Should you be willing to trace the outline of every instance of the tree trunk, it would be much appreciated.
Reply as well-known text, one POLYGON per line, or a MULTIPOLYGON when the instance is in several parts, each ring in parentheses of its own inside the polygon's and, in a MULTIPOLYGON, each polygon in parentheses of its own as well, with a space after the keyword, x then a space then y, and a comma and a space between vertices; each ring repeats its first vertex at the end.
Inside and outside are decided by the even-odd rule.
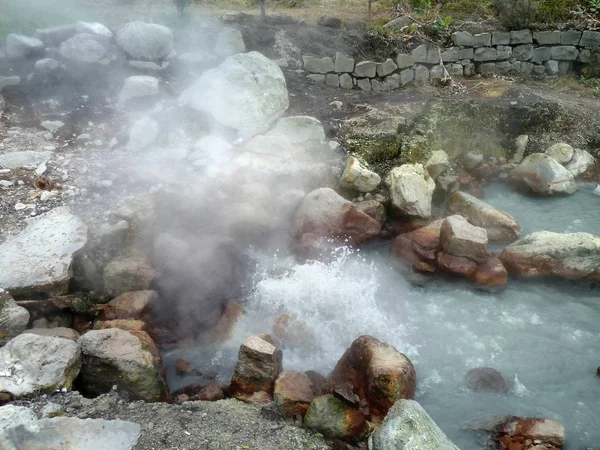
POLYGON ((261 19, 264 23, 266 16, 265 5, 265 1, 267 0, 262 0, 260 1, 261 13, 261 19))

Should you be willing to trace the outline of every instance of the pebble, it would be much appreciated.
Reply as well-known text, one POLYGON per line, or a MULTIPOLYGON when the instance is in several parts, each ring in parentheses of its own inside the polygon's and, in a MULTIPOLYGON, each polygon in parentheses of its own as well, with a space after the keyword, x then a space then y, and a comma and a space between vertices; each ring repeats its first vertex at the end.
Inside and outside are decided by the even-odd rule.
POLYGON ((87 133, 83 133, 83 134, 78 135, 76 139, 79 140, 88 140, 92 137, 87 133))
POLYGON ((593 194, 600 196, 600 185, 597 185, 594 191, 593 190, 593 194))
POLYGON ((15 210, 19 211, 27 208, 27 205, 26 205, 22 203, 18 203, 14 205, 15 210))
POLYGON ((53 138, 53 134, 50 132, 45 132, 43 135, 44 139, 48 140, 52 140, 53 138))
POLYGON ((9 169, 0 169, 0 174, 5 174, 10 173, 11 170, 9 169))
POLYGON ((56 197, 57 193, 53 191, 45 191, 41 193, 40 200, 43 202, 54 197, 56 197))
POLYGON ((5 180, 0 180, 0 187, 6 188, 11 187, 15 184, 14 183, 13 181, 5 180))

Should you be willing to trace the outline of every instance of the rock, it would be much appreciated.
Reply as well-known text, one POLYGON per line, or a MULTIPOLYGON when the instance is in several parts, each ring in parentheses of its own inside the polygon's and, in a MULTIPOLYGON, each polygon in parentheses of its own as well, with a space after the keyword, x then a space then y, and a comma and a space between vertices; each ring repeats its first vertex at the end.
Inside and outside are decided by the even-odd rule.
POLYGON ((291 370, 281 373, 275 382, 274 393, 274 401, 285 415, 292 417, 299 415, 305 415, 311 403, 315 396, 315 388, 309 377, 304 373, 291 370))
POLYGON ((225 396, 221 387, 218 382, 212 382, 208 384, 208 385, 201 389, 197 396, 199 401, 213 401, 224 400, 225 396))
MULTIPOLYGON (((10 428, 19 426, 26 423, 36 421, 37 417, 32 409, 22 406, 17 406, 8 404, 8 405, 0 406, 0 444, 6 445, 3 439, 6 439, 6 433, 10 428)), ((1 449, 6 447, 0 447, 1 449)))
POLYGON ((533 41, 531 31, 527 29, 522 30, 515 30, 510 32, 510 45, 527 44, 532 44, 533 41))
POLYGON ((39 39, 43 42, 46 47, 59 47, 61 43, 75 35, 77 32, 77 24, 70 24, 66 25, 62 25, 48 28, 40 29, 36 29, 35 37, 39 39))
POLYGON ((23 332, 27 327, 30 317, 28 310, 22 307, 17 305, 12 297, 8 292, 1 288, 0 289, 0 347, 4 345, 9 341, 23 332))
POLYGON ((366 433, 366 419, 360 412, 343 401, 330 394, 317 397, 312 401, 304 419, 304 426, 310 429, 317 431, 330 438, 347 439, 359 439, 366 433))
POLYGON ((425 170, 421 164, 406 164, 399 167, 396 167, 391 170, 386 181, 390 191, 393 206, 402 214, 424 218, 429 218, 431 215, 431 204, 433 192, 435 188, 435 182, 425 170))
POLYGON ((540 446, 543 449, 552 448, 560 449, 564 446, 565 434, 564 427, 559 423, 549 419, 539 418, 524 418, 514 417, 509 420, 497 426, 493 432, 496 441, 503 444, 508 449, 524 448, 522 444, 525 440, 529 440, 540 446))
POLYGON ((45 49, 42 41, 36 38, 14 34, 7 34, 5 46, 6 55, 10 58, 16 59, 42 55, 45 49))
POLYGON ((446 218, 443 222, 440 229, 440 241, 445 252, 451 255, 468 258, 476 262, 484 262, 487 258, 487 245, 488 241, 486 229, 471 225, 464 217, 458 215, 454 215, 446 218))
POLYGON ((29 329, 24 331, 24 333, 29 333, 38 335, 43 336, 51 336, 63 338, 75 341, 79 340, 80 334, 76 330, 68 328, 62 327, 57 327, 53 328, 35 328, 29 329))
POLYGON ((344 89, 353 89, 354 85, 354 83, 352 78, 348 73, 344 73, 340 75, 339 79, 340 87, 344 89))
POLYGON ((275 382, 282 370, 282 352, 273 342, 270 336, 267 335, 251 336, 243 342, 238 353, 238 359, 231 382, 230 391, 232 395, 241 400, 248 401, 255 394, 259 392, 263 392, 270 396, 273 392, 275 382))
POLYGON ((373 450, 415 450, 419 449, 452 450, 459 450, 444 434, 417 401, 403 399, 395 403, 388 413, 381 426, 376 429, 369 439, 369 448, 373 450))
POLYGON ((76 35, 62 43, 60 47, 60 54, 65 59, 80 63, 95 63, 100 61, 107 55, 107 48, 99 42, 95 35, 84 33, 76 34, 76 35))
POLYGON ((411 67, 415 65, 415 60, 413 56, 408 54, 398 54, 396 59, 396 63, 399 69, 406 69, 411 67))
POLYGON ((8 392, 14 397, 21 397, 37 395, 41 392, 51 393, 62 388, 70 390, 74 380, 79 373, 81 365, 81 353, 79 345, 75 342, 57 337, 43 336, 27 333, 14 338, 4 346, 0 348, 0 392, 8 392))
POLYGON ((130 100, 144 97, 155 96, 159 94, 159 82, 158 78, 150 76, 131 76, 126 79, 123 87, 119 95, 118 102, 121 104, 125 104, 130 100))
POLYGON ((526 236, 506 247, 499 257, 509 273, 522 277, 537 277, 554 276, 567 279, 596 281, 600 280, 600 267, 597 260, 597 256, 600 249, 600 237, 595 236, 588 233, 556 233, 545 231, 539 231, 526 236))
POLYGON ((361 211, 368 215, 379 222, 385 223, 386 217, 385 207, 380 203, 374 200, 364 200, 366 201, 357 202, 356 207, 361 211))
POLYGON ((574 61, 578 58, 579 50, 574 46, 553 46, 551 54, 553 60, 564 61, 574 61))
POLYGON ((100 23, 92 23, 80 21, 76 23, 76 33, 83 33, 93 35, 107 42, 113 37, 113 34, 107 27, 100 23))
POLYGON ((64 412, 62 406, 58 404, 51 402, 49 402, 44 406, 40 412, 42 418, 49 418, 59 416, 63 414, 64 412))
POLYGON ((600 45, 600 32, 596 31, 585 30, 587 31, 583 31, 581 38, 579 42, 579 46, 584 47, 594 47, 600 45))
POLYGON ((96 395, 111 391, 113 385, 117 385, 120 390, 124 390, 135 398, 151 402, 163 400, 166 395, 166 388, 162 373, 163 371, 159 352, 149 335, 142 331, 134 331, 130 332, 114 328, 110 329, 88 331, 78 340, 83 356, 83 361, 80 374, 82 389, 89 394, 96 395))
POLYGON ((325 141, 325 133, 322 123, 316 118, 308 116, 291 116, 279 119, 274 128, 267 133, 266 136, 276 138, 285 138, 286 142, 293 145, 308 145, 318 143, 325 141))
POLYGON ((128 148, 134 151, 143 149, 149 146, 157 139, 159 131, 159 127, 157 122, 149 116, 144 116, 133 123, 129 133, 128 148))
POLYGON ((127 292, 134 291, 144 291, 149 289, 152 282, 156 279, 157 275, 153 268, 150 265, 146 257, 141 254, 138 254, 130 257, 114 260, 107 264, 103 272, 103 278, 105 291, 108 296, 115 297, 127 292))
POLYGON ((470 277, 474 275, 477 269, 477 263, 470 259, 469 258, 454 256, 444 252, 439 252, 437 255, 437 265, 442 271, 466 277, 470 277))
POLYGON ((470 33, 463 31, 457 31, 451 34, 451 38, 454 44, 458 46, 468 47, 472 47, 474 43, 474 38, 470 33))
POLYGON ((473 152, 468 152, 462 156, 462 163, 464 168, 469 171, 474 170, 482 164, 484 159, 482 154, 477 153, 473 152))
POLYGON ((367 61, 363 61, 356 64, 353 74, 353 76, 361 78, 374 78, 376 75, 377 65, 375 62, 367 61))
MULTIPOLYGON (((516 60, 521 61, 528 61, 533 58, 534 50, 533 46, 529 44, 524 45, 520 45, 513 48, 513 55, 516 60)), ((535 71, 538 66, 534 66, 533 70, 535 71)))
POLYGON ((6 153, 0 156, 0 167, 11 169, 25 168, 29 169, 33 169, 45 163, 51 159, 54 153, 50 151, 39 152, 27 150, 25 151, 6 153))
POLYGON ((497 292, 505 288, 505 287, 508 282, 508 273, 501 260, 496 256, 488 256, 488 259, 477 267, 477 269, 473 275, 472 279, 478 288, 492 292, 497 292))
POLYGON ((479 199, 467 193, 461 192, 455 192, 450 195, 446 204, 446 215, 459 215, 464 217, 473 225, 484 228, 490 241, 506 241, 511 242, 518 238, 522 233, 522 227, 507 213, 499 210, 479 199))
POLYGON ((218 67, 207 71, 186 91, 179 97, 181 103, 194 109, 209 113, 219 122, 238 131, 240 137, 247 138, 263 132, 286 111, 289 105, 287 88, 283 72, 275 63, 257 52, 250 52, 229 57, 218 67))
POLYGON ((126 292, 113 299, 103 309, 101 315, 101 320, 109 321, 114 320, 137 320, 148 321, 152 306, 157 304, 159 297, 155 291, 147 290, 139 290, 141 291, 126 292))
POLYGON ((475 49, 474 58, 475 61, 494 61, 498 59, 497 51, 495 48, 487 47, 481 47, 475 49))
POLYGON ((306 71, 310 73, 317 74, 324 74, 335 71, 335 66, 331 58, 327 57, 320 58, 312 56, 303 56, 302 58, 304 67, 306 71))
POLYGON ((72 274, 71 265, 74 253, 81 249, 85 245, 87 238, 87 229, 84 223, 70 212, 67 207, 59 207, 33 218, 26 219, 27 227, 18 234, 8 237, 0 246, 0 252, 3 256, 0 260, 0 284, 14 296, 31 295, 37 293, 45 293, 58 294, 66 292, 72 274))
POLYGON ((341 53, 337 52, 335 57, 334 70, 337 73, 351 73, 354 71, 355 61, 354 59, 346 56, 341 53))
POLYGON ((89 419, 80 419, 72 417, 56 417, 30 421, 20 424, 15 424, 0 432, 0 447, 8 449, 25 449, 64 450, 100 450, 104 449, 121 450, 130 450, 135 447, 139 437, 141 429, 140 424, 119 420, 89 419))
POLYGON ((156 24, 151 24, 138 21, 125 24, 117 33, 116 40, 118 46, 130 56, 136 59, 147 60, 160 60, 170 55, 173 50, 173 33, 169 28, 156 24))
POLYGON ((402 234, 395 238, 392 244, 392 253, 396 256, 403 258, 409 262, 414 263, 420 261, 425 261, 431 263, 436 263, 436 256, 441 249, 440 236, 440 231, 443 220, 437 220, 427 225, 410 232, 402 234))
POLYGON ((450 164, 449 158, 446 152, 442 150, 436 150, 438 151, 433 151, 431 156, 427 162, 426 161, 425 167, 433 180, 435 180, 441 175, 445 173, 448 168, 450 164))
POLYGON ((61 128, 65 125, 63 122, 59 121, 42 121, 40 124, 43 128, 51 132, 55 132, 61 128))
POLYGON ((370 91, 371 89, 371 84, 370 79, 366 78, 355 79, 356 83, 356 85, 363 91, 370 91))
POLYGON ((341 28, 342 22, 339 18, 328 16, 320 16, 317 20, 317 24, 321 26, 333 28, 341 28))
POLYGON ((583 173, 595 163, 595 158, 591 154, 584 150, 576 149, 574 151, 574 155, 570 162, 564 165, 567 170, 575 177, 583 173))
POLYGON ((411 24, 413 21, 409 16, 405 15, 404 16, 400 16, 385 24, 384 27, 388 29, 396 31, 400 31, 404 28, 411 24))
POLYGON ((405 398, 413 398, 416 390, 416 375, 411 361, 394 347, 383 343, 371 336, 361 336, 354 341, 337 363, 329 378, 330 383, 334 390, 348 385, 360 399, 367 402, 372 421, 378 422, 382 420, 390 408, 397 400, 405 398))
POLYGON ((388 58, 384 63, 377 63, 376 70, 377 76, 382 78, 392 73, 397 69, 397 65, 395 63, 392 59, 388 58))
POLYGON ((217 36, 214 51, 215 54, 225 57, 233 55, 238 53, 242 53, 246 51, 246 49, 242 34, 239 30, 228 28, 223 28, 217 36))
POLYGON ((504 393, 508 392, 508 386, 504 378, 500 372, 492 368, 483 367, 480 367, 469 370, 467 374, 465 380, 467 388, 474 391, 479 391, 500 393, 504 393))
POLYGON ((548 148, 544 153, 549 156, 556 160, 559 164, 563 164, 569 163, 572 159, 574 155, 574 151, 573 147, 568 144, 564 143, 557 143, 548 148))
POLYGON ((330 73, 325 75, 325 84, 329 86, 335 87, 339 87, 339 75, 330 73))
POLYGON ((356 157, 349 156, 346 162, 346 167, 340 180, 340 184, 342 187, 354 189, 360 192, 368 193, 374 190, 379 186, 381 179, 377 173, 371 171, 362 165, 356 157))
POLYGON ((529 139, 528 135, 521 135, 516 138, 515 142, 516 150, 514 155, 511 162, 518 164, 523 160, 524 155, 529 139))
POLYGON ((300 240, 303 235, 310 234, 321 237, 347 239, 348 243, 358 245, 379 235, 381 224, 361 211, 352 203, 346 200, 330 188, 321 188, 311 192, 305 196, 295 215, 295 236, 300 240))
POLYGON ((554 159, 546 154, 535 153, 526 157, 510 174, 510 181, 533 192, 544 195, 561 194, 572 194, 578 189, 577 185, 572 174, 554 159))
POLYGON ((126 331, 148 331, 148 323, 139 320, 127 319, 116 319, 114 320, 96 320, 93 325, 93 330, 99 330, 117 328, 126 331))

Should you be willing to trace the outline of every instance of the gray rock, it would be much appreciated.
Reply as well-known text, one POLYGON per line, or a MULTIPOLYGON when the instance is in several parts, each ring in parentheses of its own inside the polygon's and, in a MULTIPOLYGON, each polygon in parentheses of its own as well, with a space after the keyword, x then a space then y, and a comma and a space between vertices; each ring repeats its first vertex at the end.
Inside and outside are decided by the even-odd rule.
POLYGON ((591 53, 589 49, 581 49, 577 58, 577 61, 580 62, 587 64, 590 60, 590 57, 591 53))
POLYGON ((335 87, 339 87, 340 83, 338 74, 331 74, 331 73, 325 75, 325 84, 329 86, 335 87))
POLYGON ((36 217, 27 219, 27 227, 19 233, 9 237, 0 246, 0 252, 3 256, 0 261, 0 285, 14 295, 24 295, 38 293, 45 293, 58 294, 66 292, 71 275, 71 265, 73 254, 79 250, 85 245, 87 238, 87 229, 84 223, 70 212, 67 207, 59 207, 36 217))
POLYGON ((591 154, 586 151, 579 149, 575 149, 573 157, 569 163, 565 164, 565 168, 575 177, 583 173, 590 167, 595 163, 595 158, 591 154))
POLYGON ((458 59, 463 60, 472 60, 474 57, 474 49, 472 48, 464 48, 459 50, 459 52, 458 59))
MULTIPOLYGON (((221 124, 237 130, 239 137, 248 138, 265 131, 288 109, 289 101, 285 78, 282 71, 274 62, 257 52, 249 52, 228 57, 219 67, 205 71, 194 84, 179 97, 180 103, 197 110, 209 113, 221 124)), ((333 71, 333 62, 329 58, 331 71, 333 71)))
POLYGON ((521 45, 514 47, 513 52, 513 56, 517 59, 515 60, 524 61, 530 61, 533 56, 533 45, 528 44, 526 45, 521 45))
POLYGON ((95 35, 82 33, 83 34, 77 34, 71 38, 63 42, 60 47, 60 53, 63 58, 76 62, 87 63, 93 63, 98 62, 106 56, 107 52, 107 48, 99 42, 95 35))
POLYGON ((68 328, 62 327, 56 327, 54 328, 35 328, 29 329, 24 331, 24 333, 29 333, 38 335, 43 336, 50 336, 63 338, 68 339, 73 341, 77 341, 80 336, 76 330, 68 328))
POLYGON ((414 66, 415 62, 415 58, 411 55, 398 53, 396 60, 396 63, 399 69, 403 69, 408 68, 414 66))
POLYGON ((491 34, 489 33, 478 33, 480 34, 475 34, 473 37, 473 47, 489 47, 491 44, 491 34))
POLYGON ((34 66, 37 71, 44 73, 50 73, 55 71, 60 67, 59 62, 51 58, 45 58, 37 61, 34 66))
POLYGON ((600 32, 596 31, 591 31, 587 30, 583 31, 580 42, 579 41, 579 46, 584 47, 594 47, 600 45, 600 32))
POLYGON ((404 86, 409 83, 414 81, 415 75, 415 71, 412 69, 405 69, 400 72, 400 82, 401 86, 404 86))
POLYGON ((481 47, 475 49, 474 60, 477 61, 493 61, 497 60, 497 49, 490 47, 481 47))
POLYGON ((462 31, 459 31, 452 33, 451 38, 454 44, 458 46, 467 47, 472 47, 474 44, 474 37, 470 33, 462 31))
POLYGON ((113 260, 104 268, 103 277, 105 291, 109 297, 115 297, 126 292, 150 289, 151 284, 155 279, 157 275, 153 268, 150 265, 147 259, 141 253, 133 256, 125 258, 113 260))
POLYGON ((100 23, 92 23, 80 21, 76 23, 76 33, 82 33, 91 34, 96 36, 103 40, 108 41, 113 38, 113 34, 107 27, 100 23))
POLYGON ((545 71, 546 74, 550 76, 554 76, 558 74, 559 72, 559 65, 558 61, 553 60, 549 60, 544 63, 545 71))
POLYGON ((419 82, 424 82, 428 80, 429 78, 429 70, 427 66, 421 65, 416 65, 414 71, 414 81, 418 83, 419 82))
POLYGON ((523 64, 519 61, 516 61, 511 63, 510 73, 513 75, 517 75, 521 74, 521 64, 523 64))
POLYGON ((11 295, 0 287, 0 347, 4 345, 13 338, 22 333, 27 327, 30 317, 28 310, 22 307, 17 305, 11 295))
POLYGON ((572 61, 576 60, 578 55, 578 51, 576 47, 572 46, 553 46, 552 49, 552 59, 560 61, 572 61))
POLYGON ((520 67, 520 73, 525 76, 529 76, 532 72, 535 66, 533 63, 527 62, 521 62, 520 67))
POLYGON ((441 54, 442 61, 445 63, 448 62, 456 62, 459 58, 459 49, 456 47, 453 47, 449 48, 441 54))
POLYGON ((440 48, 432 46, 428 46, 427 49, 427 58, 426 63, 429 64, 439 64, 441 60, 440 56, 441 56, 440 48))
POLYGON ((463 65, 458 63, 455 63, 450 65, 449 72, 451 76, 463 76, 464 74, 464 69, 463 65))
POLYGON ((37 29, 35 36, 43 42, 46 47, 59 47, 61 43, 70 38, 74 36, 77 32, 77 24, 70 24, 68 25, 63 25, 47 28, 41 29, 37 29))
POLYGON ((334 69, 336 73, 351 73, 354 71, 355 61, 354 59, 346 56, 339 52, 337 52, 335 58, 334 69))
POLYGON ((582 33, 581 31, 573 30, 566 31, 561 32, 560 44, 563 45, 575 45, 575 46, 579 45, 581 39, 582 33))
POLYGON ((423 44, 422 44, 411 51, 411 55, 416 63, 427 63, 428 59, 428 50, 427 45, 423 44))
POLYGON ((61 121, 44 121, 40 123, 40 124, 43 128, 51 132, 54 132, 62 128, 65 124, 61 121))
POLYGON ((516 150, 514 155, 511 162, 519 164, 523 159, 524 155, 529 139, 528 135, 519 135, 515 140, 515 146, 516 150))
POLYGON ((529 44, 533 43, 531 31, 527 29, 523 30, 510 31, 510 45, 529 44))
POLYGON ((334 71, 334 64, 331 58, 327 57, 320 58, 312 56, 303 56, 302 58, 305 70, 311 73, 321 74, 325 74, 334 71))
POLYGON ((383 422, 369 438, 369 450, 419 450, 423 449, 448 450, 459 450, 444 434, 420 405, 414 400, 401 399, 396 402, 388 412, 383 422))
POLYGON ((242 53, 246 51, 246 49, 242 34, 239 30, 228 28, 224 28, 218 33, 214 49, 214 53, 220 56, 225 57, 233 55, 238 53, 242 53))
POLYGON ((353 74, 353 76, 361 78, 374 78, 376 75, 377 63, 368 61, 363 61, 356 64, 353 74))
POLYGON ((128 148, 135 151, 144 149, 153 143, 158 136, 159 128, 158 124, 155 120, 148 116, 144 116, 133 123, 129 133, 128 148))
POLYGON ((443 67, 439 65, 434 65, 430 70, 430 78, 436 80, 440 80, 444 78, 445 74, 444 68, 443 67))
POLYGON ((510 45, 510 33, 508 32, 493 32, 492 35, 492 44, 493 46, 500 45, 510 45))
POLYGON ((552 31, 538 31, 533 33, 533 39, 536 44, 541 45, 555 45, 561 43, 561 32, 557 30, 552 31))
POLYGON ((496 47, 497 51, 497 60, 504 60, 508 59, 512 57, 512 48, 513 47, 500 45, 496 47))
POLYGON ((552 57, 552 47, 538 47, 533 50, 533 55, 530 61, 535 64, 540 64, 550 60, 552 57))
POLYGON ((444 252, 454 256, 467 258, 479 263, 483 263, 488 258, 487 249, 488 239, 486 229, 471 225, 465 218, 459 215, 454 215, 445 218, 440 229, 440 239, 444 252))
POLYGON ((558 61, 558 74, 561 75, 565 75, 570 71, 572 70, 573 66, 573 61, 558 61))
POLYGON ((344 73, 340 75, 339 79, 340 87, 344 89, 353 89, 354 85, 352 77, 347 73, 344 73))
POLYGON ((141 429, 140 424, 119 420, 89 419, 82 419, 70 417, 56 417, 43 419, 10 426, 0 434, 0 446, 9 450, 26 448, 30 449, 44 448, 44 450, 103 450, 107 449, 116 450, 133 450, 138 440, 141 429))
POLYGON ((158 78, 150 76, 131 76, 126 79, 123 87, 120 92, 118 99, 119 104, 124 105, 130 100, 144 97, 155 96, 159 94, 159 82, 158 78))
POLYGON ((484 76, 490 76, 495 74, 496 72, 496 63, 482 63, 479 67, 479 73, 484 76))
POLYGON ((431 203, 433 192, 435 188, 435 182, 421 164, 406 164, 399 167, 392 168, 386 180, 386 183, 389 189, 393 206, 401 213, 407 215, 425 218, 431 217, 431 203))
MULTIPOLYGON (((160 65, 154 62, 148 61, 139 61, 131 60, 127 63, 132 67, 143 71, 154 72, 159 72, 169 67, 170 63, 165 61, 160 65)), ((284 60, 274 60, 281 67, 283 63, 277 61, 286 61, 284 60)))
POLYGON ((311 74, 307 75, 307 78, 316 83, 323 84, 325 83, 325 75, 321 74, 311 74))
POLYGON ((321 26, 333 28, 341 28, 342 22, 339 18, 328 16, 320 16, 317 20, 317 24, 321 26))
POLYGON ((438 151, 433 151, 431 156, 425 164, 425 168, 433 179, 435 180, 441 175, 446 172, 450 164, 450 161, 448 155, 445 151, 441 150, 436 150, 438 151))
POLYGON ((511 181, 535 193, 543 195, 564 194, 572 194, 578 189, 577 185, 572 174, 554 159, 546 154, 535 153, 526 157, 510 174, 511 181))
POLYGON ((16 86, 20 84, 21 82, 21 77, 17 76, 10 76, 8 77, 0 76, 0 90, 1 92, 3 88, 11 86, 16 86))
POLYGON ((377 63, 376 70, 377 76, 382 78, 392 73, 398 68, 396 64, 395 64, 393 60, 388 58, 384 63, 377 63))
POLYGON ((466 170, 470 171, 480 166, 483 162, 484 158, 482 154, 471 151, 467 153, 462 156, 462 165, 466 170))
POLYGON ((387 90, 387 86, 383 82, 378 79, 372 79, 370 80, 371 84, 371 89, 374 91, 383 91, 387 90))
POLYGON ((551 157, 555 160, 560 164, 565 164, 569 163, 572 159, 574 155, 574 150, 572 146, 568 144, 564 143, 558 143, 551 146, 545 150, 545 154, 551 157))
POLYGON ((359 202, 355 204, 358 209, 371 217, 379 222, 384 223, 386 219, 386 215, 385 208, 382 204, 374 200, 367 200, 359 202))
POLYGON ((169 28, 156 24, 151 24, 138 21, 134 21, 126 24, 119 30, 116 37, 116 41, 119 47, 129 55, 134 58, 144 60, 159 60, 164 58, 171 54, 173 50, 173 33, 169 28))
POLYGON ((62 414, 63 412, 63 407, 57 403, 49 402, 44 406, 40 412, 42 418, 49 418, 58 416, 62 414))
POLYGON ((371 90, 371 86, 370 79, 366 78, 359 78, 361 79, 357 79, 357 85, 361 90, 365 91, 369 91, 371 90))
POLYGON ((543 79, 546 71, 546 69, 545 65, 534 65, 533 68, 533 76, 539 79, 543 79))
POLYGON ((511 64, 507 61, 501 61, 496 63, 496 73, 500 75, 506 75, 510 72, 511 66, 511 64))
POLYGON ((16 59, 42 55, 45 49, 42 41, 36 38, 14 34, 9 34, 6 38, 5 47, 6 55, 10 58, 16 59))
POLYGON ((9 405, 0 406, 0 444, 4 444, 2 440, 6 438, 6 432, 9 428, 18 426, 26 423, 35 421, 37 420, 37 416, 34 411, 27 407, 8 404, 9 405))
POLYGON ((0 391, 7 392, 16 397, 21 397, 35 395, 41 392, 52 392, 63 387, 70 390, 73 382, 79 373, 81 365, 81 353, 79 345, 72 341, 56 337, 40 336, 33 334, 25 333, 14 338, 4 346, 0 348, 0 371, 4 371, 0 377, 0 391))
POLYGON ((400 74, 396 73, 385 77, 384 82, 385 82, 387 86, 387 90, 394 90, 399 88, 401 84, 402 80, 402 78, 400 74))
POLYGON ((340 180, 340 185, 345 188, 350 188, 365 193, 375 190, 381 182, 381 179, 379 175, 361 164, 357 158, 349 156, 346 161, 346 166, 344 171, 340 180))
POLYGON ((385 28, 396 31, 400 31, 404 28, 408 26, 413 22, 411 18, 408 16, 400 16, 384 25, 385 28))

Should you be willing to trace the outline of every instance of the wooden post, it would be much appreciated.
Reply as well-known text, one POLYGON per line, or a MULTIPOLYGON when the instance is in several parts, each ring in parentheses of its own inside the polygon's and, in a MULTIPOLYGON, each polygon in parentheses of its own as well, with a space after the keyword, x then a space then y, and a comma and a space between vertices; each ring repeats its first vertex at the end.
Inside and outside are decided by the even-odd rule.
POLYGON ((368 21, 371 22, 372 18, 372 0, 367 0, 368 2, 368 21))
POLYGON ((262 0, 260 1, 261 13, 261 18, 262 22, 264 22, 266 18, 265 3, 266 0, 262 0))

